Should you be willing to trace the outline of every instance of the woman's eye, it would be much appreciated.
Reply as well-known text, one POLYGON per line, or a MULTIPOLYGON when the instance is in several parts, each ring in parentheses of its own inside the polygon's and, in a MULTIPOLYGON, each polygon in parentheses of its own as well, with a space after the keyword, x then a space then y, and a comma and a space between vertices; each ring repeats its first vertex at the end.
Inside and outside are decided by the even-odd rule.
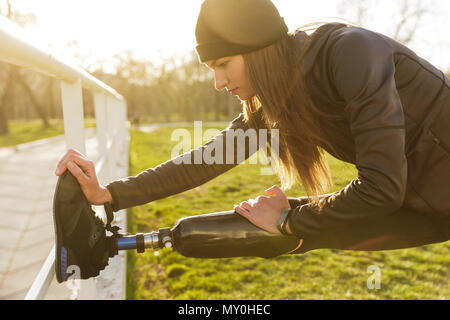
POLYGON ((225 68, 228 62, 222 62, 224 63, 220 63, 219 66, 220 67, 224 68, 224 66, 225 68))

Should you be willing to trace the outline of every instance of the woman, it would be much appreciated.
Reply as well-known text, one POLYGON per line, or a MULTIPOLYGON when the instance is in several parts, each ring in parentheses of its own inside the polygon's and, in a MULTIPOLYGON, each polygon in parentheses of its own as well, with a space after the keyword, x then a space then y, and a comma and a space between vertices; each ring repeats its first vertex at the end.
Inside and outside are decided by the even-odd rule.
MULTIPOLYGON (((266 195, 242 203, 234 209, 254 224, 272 233, 292 234, 305 240, 297 253, 319 248, 332 248, 362 250, 378 250, 404 248, 445 241, 450 237, 450 128, 447 124, 450 119, 450 81, 442 72, 401 44, 383 35, 359 27, 336 23, 324 24, 309 35, 300 29, 291 35, 273 4, 268 0, 206 0, 201 8, 196 27, 197 51, 200 60, 214 72, 216 90, 226 89, 242 101, 243 112, 229 127, 204 146, 186 154, 192 158, 212 143, 224 137, 228 131, 236 129, 279 129, 279 175, 284 188, 290 187, 298 176, 309 196, 288 199, 280 187, 274 186, 266 191, 266 195), (357 165, 358 177, 342 190, 331 194, 322 194, 330 180, 322 149, 341 160, 357 165)), ((160 199, 198 186, 229 170, 237 164, 185 164, 173 159, 137 175, 102 186, 97 181, 93 163, 74 150, 69 150, 58 163, 56 174, 61 175, 67 167, 78 180, 87 198, 93 204, 112 203, 114 211, 160 199)), ((245 159, 252 154, 245 145, 245 159)))

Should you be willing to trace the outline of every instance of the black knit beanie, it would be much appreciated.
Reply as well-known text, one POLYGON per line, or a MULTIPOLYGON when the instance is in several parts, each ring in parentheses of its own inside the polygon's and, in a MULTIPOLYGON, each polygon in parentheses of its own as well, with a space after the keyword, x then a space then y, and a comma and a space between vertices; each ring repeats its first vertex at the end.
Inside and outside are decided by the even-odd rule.
POLYGON ((253 51, 270 45, 281 39, 281 37, 287 33, 288 29, 283 19, 274 5, 270 0, 205 0, 202 4, 196 27, 196 34, 197 44, 196 49, 199 59, 202 63, 209 60, 217 59, 221 57, 236 55, 253 51))

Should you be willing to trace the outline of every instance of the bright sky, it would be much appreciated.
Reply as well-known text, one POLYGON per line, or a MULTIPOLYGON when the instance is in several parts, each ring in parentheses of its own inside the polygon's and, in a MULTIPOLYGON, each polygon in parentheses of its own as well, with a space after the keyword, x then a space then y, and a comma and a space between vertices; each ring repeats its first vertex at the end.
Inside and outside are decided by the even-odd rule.
MULTIPOLYGON (((94 60, 108 59, 117 53, 129 50, 138 58, 158 62, 161 57, 180 56, 195 47, 195 25, 200 6, 203 0, 41 0, 11 0, 13 7, 23 13, 33 13, 38 21, 38 25, 29 27, 29 31, 47 43, 51 43, 52 49, 55 53, 69 52, 73 55, 74 48, 68 50, 67 43, 74 40, 78 42, 83 55, 95 57, 94 60)), ((450 38, 448 34, 450 27, 450 0, 430 0, 431 6, 437 12, 424 18, 420 28, 420 33, 414 42, 408 45, 414 51, 444 71, 450 70, 450 38)), ((350 14, 341 14, 338 7, 340 0, 273 0, 291 31, 300 25, 330 17, 337 17, 353 20, 357 19, 350 14)), ((376 19, 372 19, 367 28, 388 35, 387 25, 392 19, 393 6, 397 0, 389 1, 382 0, 371 12, 377 11, 376 19)))

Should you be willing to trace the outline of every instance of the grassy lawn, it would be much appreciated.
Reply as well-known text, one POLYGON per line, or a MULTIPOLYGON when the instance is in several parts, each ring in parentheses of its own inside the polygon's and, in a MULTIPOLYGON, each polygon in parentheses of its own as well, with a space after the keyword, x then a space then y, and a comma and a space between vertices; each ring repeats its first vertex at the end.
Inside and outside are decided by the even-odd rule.
MULTIPOLYGON (((9 121, 9 134, 5 136, 0 136, 0 147, 9 147, 29 142, 64 134, 64 125, 62 120, 58 119, 49 119, 51 128, 44 128, 42 124, 42 120, 33 120, 29 121, 19 120, 13 120, 9 121)), ((85 127, 95 127, 95 119, 85 119, 85 127)))
MULTIPOLYGON (((377 252, 360 252, 329 250, 317 250, 301 255, 284 256, 272 259, 252 258, 204 259, 186 258, 167 248, 155 253, 150 250, 140 255, 133 251, 128 251, 127 299, 450 299, 450 242, 416 248, 377 252), (372 265, 377 265, 381 271, 381 290, 369 290, 366 283, 370 275, 366 269, 372 265)), ((233 205, 262 194, 266 188, 279 183, 277 176, 260 175, 260 166, 245 163, 195 189, 141 206, 128 209, 128 233, 147 232, 163 227, 170 227, 181 217, 233 209, 233 205)), ((154 167, 170 158, 172 149, 179 141, 169 141, 174 128, 164 128, 149 134, 131 130, 130 175, 135 175, 150 167, 154 167)), ((339 190, 356 177, 356 168, 329 157, 329 164, 333 173, 334 188, 329 191, 339 190)), ((305 194, 299 185, 287 192, 287 196, 300 196, 305 194)))

